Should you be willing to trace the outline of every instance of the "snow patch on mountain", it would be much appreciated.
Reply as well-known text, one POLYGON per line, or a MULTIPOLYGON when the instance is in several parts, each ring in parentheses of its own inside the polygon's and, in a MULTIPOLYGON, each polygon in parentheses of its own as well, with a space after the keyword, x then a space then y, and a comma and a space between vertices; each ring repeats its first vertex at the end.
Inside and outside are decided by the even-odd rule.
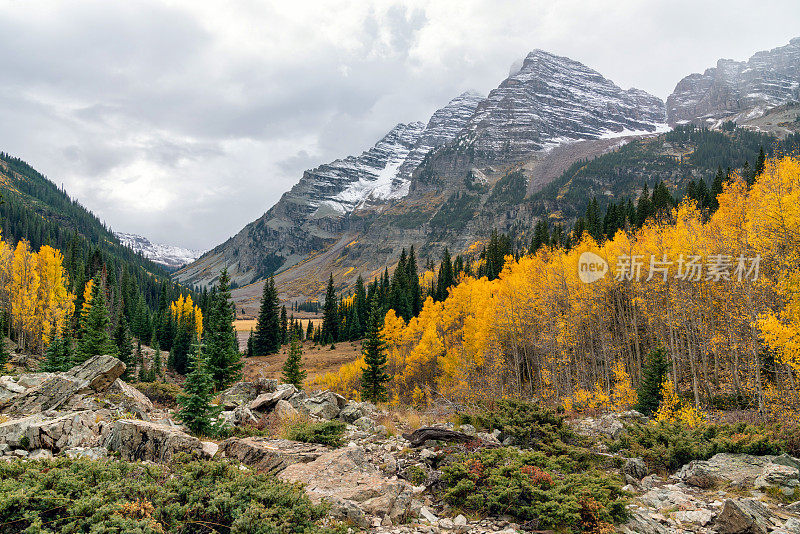
POLYGON ((135 252, 140 253, 145 257, 155 262, 170 268, 178 268, 191 263, 201 256, 205 252, 200 250, 193 250, 171 245, 153 243, 145 237, 135 234, 120 232, 115 232, 115 234, 122 244, 130 248, 135 252))

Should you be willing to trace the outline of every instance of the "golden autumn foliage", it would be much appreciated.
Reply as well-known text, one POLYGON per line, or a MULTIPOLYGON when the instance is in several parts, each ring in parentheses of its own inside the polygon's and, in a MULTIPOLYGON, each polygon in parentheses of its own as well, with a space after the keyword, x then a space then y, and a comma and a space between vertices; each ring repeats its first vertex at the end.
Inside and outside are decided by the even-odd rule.
POLYGON ((705 422, 705 417, 703 413, 694 406, 681 401, 676 392, 675 387, 671 380, 665 380, 661 390, 662 400, 658 410, 654 416, 655 422, 664 421, 675 422, 679 422, 691 428, 696 428, 705 422))
POLYGON ((31 250, 29 244, 24 240, 13 246, 0 239, 0 304, 8 313, 11 319, 11 326, 19 344, 24 350, 37 351, 42 350, 52 337, 63 330, 74 311, 74 295, 67 290, 69 286, 60 251, 48 246, 42 246, 38 252, 31 250))
POLYGON ((181 295, 177 300, 172 302, 170 306, 170 311, 174 320, 179 323, 186 323, 193 328, 199 338, 201 337, 203 329, 203 317, 201 309, 194 304, 190 295, 185 296, 181 295))
MULTIPOLYGON (((570 250, 542 248, 536 254, 508 259, 498 279, 464 277, 443 302, 426 301, 420 315, 406 323, 391 311, 386 315, 384 331, 393 398, 406 403, 430 402, 440 396, 463 402, 512 396, 534 398, 551 404, 568 403, 574 409, 630 408, 636 401, 635 385, 639 382, 649 349, 661 344, 669 351, 669 376, 674 392, 688 395, 694 408, 732 399, 768 413, 768 404, 779 397, 798 405, 800 362, 800 162, 794 158, 771 159, 752 188, 735 176, 718 196, 719 208, 709 217, 690 202, 683 202, 666 217, 650 221, 637 231, 619 231, 614 238, 599 245, 587 235, 570 250), (591 252, 609 264, 607 275, 592 283, 583 283, 578 275, 582 254, 591 252), (765 344, 777 354, 775 365, 767 370, 763 355, 765 344)), ((323 384, 347 395, 358 389, 358 361, 321 379, 323 384)))

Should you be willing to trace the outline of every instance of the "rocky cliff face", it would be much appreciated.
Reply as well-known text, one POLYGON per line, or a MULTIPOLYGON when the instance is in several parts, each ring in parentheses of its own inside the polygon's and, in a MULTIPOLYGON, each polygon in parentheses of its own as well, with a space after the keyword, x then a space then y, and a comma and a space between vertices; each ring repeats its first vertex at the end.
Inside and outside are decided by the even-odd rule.
POLYGON ((756 52, 746 63, 720 58, 716 67, 707 69, 703 74, 695 73, 682 79, 667 100, 667 116, 670 124, 701 119, 749 119, 763 114, 767 109, 800 99, 800 37, 791 40, 789 44, 767 51, 756 52))
POLYGON ((473 148, 477 159, 488 162, 516 160, 529 156, 531 152, 571 141, 621 134, 626 131, 652 132, 665 121, 664 103, 658 98, 638 89, 623 90, 597 72, 576 61, 536 49, 526 57, 520 68, 505 80, 480 104, 467 124, 458 141, 473 148))
POLYGON ((412 172, 429 151, 452 140, 473 113, 482 97, 475 93, 464 93, 434 113, 428 123, 417 122, 397 125, 371 148, 358 156, 350 156, 305 172, 301 180, 266 213, 229 240, 175 275, 180 282, 211 284, 225 265, 237 283, 249 283, 279 269, 289 267, 301 261, 309 254, 320 250, 337 241, 354 226, 353 213, 383 206, 408 195, 412 172))

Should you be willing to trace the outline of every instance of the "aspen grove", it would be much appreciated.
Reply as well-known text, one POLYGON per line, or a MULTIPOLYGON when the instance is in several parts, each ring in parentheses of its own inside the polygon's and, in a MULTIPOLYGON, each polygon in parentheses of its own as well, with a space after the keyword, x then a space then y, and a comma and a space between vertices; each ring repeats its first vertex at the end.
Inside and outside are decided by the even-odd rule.
MULTIPOLYGON (((678 394, 695 407, 751 407, 765 416, 797 410, 800 373, 800 160, 788 157, 768 160, 753 186, 734 174, 718 197, 719 208, 711 215, 688 199, 670 211, 653 217, 638 230, 620 229, 612 239, 599 243, 585 233, 570 250, 546 247, 517 259, 509 256, 497 280, 463 276, 442 302, 427 298, 419 315, 406 322, 391 310, 386 315, 382 335, 387 353, 390 397, 396 402, 420 404, 442 398, 462 402, 519 396, 578 411, 588 407, 625 409, 636 403, 635 387, 641 379, 649 351, 664 346, 669 356, 668 378, 678 394), (609 273, 593 283, 583 283, 578 276, 580 257, 589 251, 608 263, 609 273), (706 268, 686 276, 686 258, 705 257, 706 268), (632 258, 642 258, 641 273, 618 272, 632 258), (657 259, 663 270, 650 274, 650 257, 657 259)), ((320 384, 351 396, 357 392, 363 358, 319 379, 320 384)))

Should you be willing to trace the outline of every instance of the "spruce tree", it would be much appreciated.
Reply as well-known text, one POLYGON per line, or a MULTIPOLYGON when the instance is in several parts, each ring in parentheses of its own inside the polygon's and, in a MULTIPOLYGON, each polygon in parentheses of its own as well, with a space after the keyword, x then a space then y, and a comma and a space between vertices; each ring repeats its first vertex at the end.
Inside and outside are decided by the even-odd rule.
POLYGON ((643 371, 643 375, 637 391, 638 400, 636 409, 645 415, 650 416, 657 411, 661 401, 661 390, 668 368, 668 364, 667 353, 663 347, 659 346, 650 351, 647 363, 643 371))
POLYGON ((92 296, 90 308, 81 327, 81 336, 77 351, 77 360, 82 362, 96 355, 117 355, 117 349, 109 334, 110 319, 105 299, 105 283, 101 281, 92 285, 92 296))
POLYGON ((281 344, 285 344, 289 342, 288 321, 287 311, 285 305, 281 307, 280 319, 281 333, 281 344))
POLYGON ((251 329, 248 337, 246 349, 246 357, 252 357, 254 354, 254 336, 253 329, 251 329))
POLYGON ((124 315, 120 314, 118 321, 117 327, 114 331, 113 340, 117 350, 117 357, 125 364, 126 369, 122 376, 123 380, 128 380, 133 374, 136 362, 132 359, 133 349, 131 336, 124 315))
MULTIPOLYGON (((412 315, 415 316, 419 315, 423 304, 420 285, 419 284, 419 277, 414 247, 412 244, 406 265, 406 276, 409 288, 408 292, 412 310, 412 315)), ((363 282, 362 284, 362 292, 363 290, 363 282)))
POLYGON ((321 336, 321 344, 334 343, 339 339, 339 312, 332 274, 329 277, 324 306, 321 336))
POLYGON ((313 341, 314 341, 314 326, 313 322, 309 319, 307 324, 306 335, 306 340, 313 341))
POLYGON ((207 325, 203 333, 204 347, 208 368, 217 391, 221 390, 240 379, 242 366, 236 333, 233 327, 234 311, 230 303, 229 279, 225 268, 220 277, 218 285, 212 295, 207 318, 207 325))
POLYGON ((198 346, 192 359, 192 371, 188 374, 183 387, 184 394, 178 397, 178 402, 180 406, 178 417, 195 435, 211 436, 215 430, 212 420, 221 410, 222 406, 216 407, 211 405, 211 401, 214 395, 213 390, 213 380, 207 367, 207 363, 202 346, 198 346))
POLYGON ((189 371, 189 361, 194 339, 194 331, 190 332, 185 324, 179 324, 178 329, 172 344, 172 349, 170 352, 169 366, 178 373, 184 375, 189 371))
POLYGON ((366 366, 362 370, 362 399, 374 402, 387 401, 387 393, 386 384, 390 378, 386 371, 386 356, 384 350, 384 342, 381 335, 382 323, 381 309, 376 300, 372 300, 371 307, 365 337, 362 348, 366 366))
POLYGON ((8 348, 6 344, 4 333, 4 329, 0 329, 0 372, 3 371, 10 358, 10 354, 8 348))
POLYGON ((301 368, 302 350, 302 345, 294 333, 291 338, 289 350, 287 358, 283 366, 283 371, 282 376, 285 383, 292 384, 298 389, 302 389, 303 382, 307 376, 307 372, 301 368))
POLYGON ((68 370, 71 366, 69 347, 69 342, 57 334, 49 343, 45 353, 46 358, 41 370, 47 372, 60 372, 68 370))
POLYGON ((260 356, 277 353, 280 349, 280 324, 278 307, 279 303, 277 292, 272 276, 269 280, 265 281, 259 313, 254 334, 254 340, 253 347, 254 355, 260 356))

